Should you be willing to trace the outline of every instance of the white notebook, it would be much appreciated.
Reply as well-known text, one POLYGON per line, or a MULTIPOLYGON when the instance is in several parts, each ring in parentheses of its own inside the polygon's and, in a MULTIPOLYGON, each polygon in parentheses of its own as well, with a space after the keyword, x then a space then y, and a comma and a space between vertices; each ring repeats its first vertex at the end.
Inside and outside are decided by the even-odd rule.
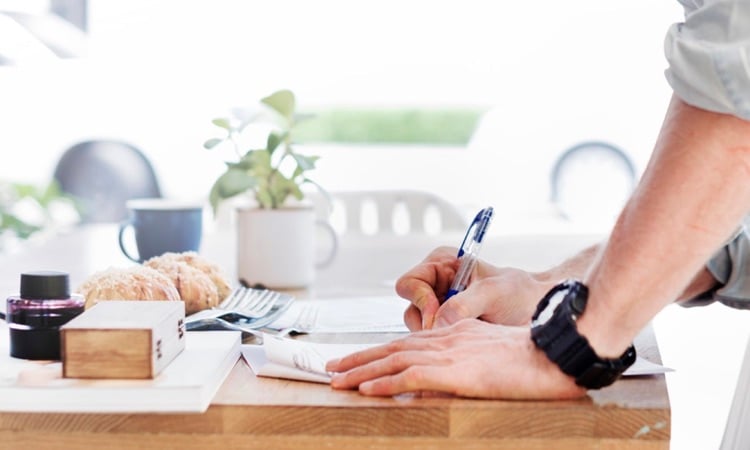
POLYGON ((91 380, 62 378, 62 362, 20 360, 9 356, 7 327, 0 327, 0 388, 0 411, 39 412, 204 412, 221 385, 240 357, 240 333, 228 331, 211 331, 187 332, 186 347, 156 378, 144 380, 91 380))

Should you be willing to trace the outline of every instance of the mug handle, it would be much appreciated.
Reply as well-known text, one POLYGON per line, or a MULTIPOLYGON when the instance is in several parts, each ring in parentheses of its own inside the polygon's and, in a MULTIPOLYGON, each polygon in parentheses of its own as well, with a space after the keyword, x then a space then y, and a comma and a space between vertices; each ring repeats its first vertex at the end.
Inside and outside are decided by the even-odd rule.
POLYGON ((316 262, 316 268, 323 268, 329 265, 334 259, 338 249, 338 239, 337 234, 333 227, 325 220, 316 220, 316 225, 321 227, 329 233, 331 240, 331 246, 326 256, 319 261, 316 262))
POLYGON ((139 258, 134 258, 127 250, 123 242, 123 238, 125 230, 132 227, 132 223, 128 221, 120 223, 119 227, 118 240, 120 248, 123 254, 129 259, 137 263, 141 263, 140 262, 139 258))

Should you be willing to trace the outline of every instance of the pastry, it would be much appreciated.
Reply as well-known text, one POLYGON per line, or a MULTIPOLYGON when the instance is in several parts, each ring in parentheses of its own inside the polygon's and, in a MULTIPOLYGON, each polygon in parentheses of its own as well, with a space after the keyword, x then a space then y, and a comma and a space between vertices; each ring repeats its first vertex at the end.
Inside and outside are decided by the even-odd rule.
POLYGON ((86 301, 85 305, 88 309, 99 301, 110 300, 162 300, 175 301, 180 300, 180 296, 174 284, 167 276, 152 268, 141 266, 135 266, 128 268, 111 268, 93 274, 79 286, 77 291, 84 296, 86 301))
POLYGON ((190 266, 199 270, 206 274, 211 280, 216 287, 219 301, 225 300, 231 293, 232 289, 230 284, 218 265, 209 261, 192 251, 180 253, 167 252, 158 257, 152 258, 148 261, 154 261, 173 260, 186 263, 190 266))
POLYGON ((216 306, 219 302, 219 297, 217 289, 215 285, 207 274, 200 270, 176 258, 160 256, 152 258, 144 263, 144 266, 158 271, 167 276, 172 282, 179 293, 179 296, 185 303, 186 314, 191 314, 198 311, 216 306))

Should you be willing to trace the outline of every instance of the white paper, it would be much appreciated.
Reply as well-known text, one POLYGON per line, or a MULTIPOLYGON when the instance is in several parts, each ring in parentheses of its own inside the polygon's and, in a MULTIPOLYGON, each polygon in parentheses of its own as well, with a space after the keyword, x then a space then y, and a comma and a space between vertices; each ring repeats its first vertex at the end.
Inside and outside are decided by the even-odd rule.
POLYGON ((403 321, 403 313, 409 305, 408 301, 396 296, 383 296, 379 297, 368 297, 340 299, 333 299, 297 300, 278 319, 267 327, 279 330, 286 329, 293 329, 297 331, 311 333, 356 333, 409 332, 403 321))
POLYGON ((329 361, 373 346, 378 344, 327 344, 306 342, 267 334, 263 335, 263 345, 242 345, 242 354, 255 374, 259 376, 325 383, 329 383, 331 374, 325 370, 325 364, 329 361))
MULTIPOLYGON (((269 334, 263 334, 263 345, 242 345, 242 354, 255 374, 259 376, 307 381, 328 384, 332 375, 324 369, 327 361, 340 358, 348 355, 381 344, 337 344, 317 343, 301 341, 269 334)), ((670 368, 654 363, 638 356, 635 362, 622 376, 638 376, 658 374, 673 371, 670 368)))
POLYGON ((639 376, 660 374, 673 371, 673 369, 654 363, 637 355, 635 363, 623 373, 623 376, 639 376))

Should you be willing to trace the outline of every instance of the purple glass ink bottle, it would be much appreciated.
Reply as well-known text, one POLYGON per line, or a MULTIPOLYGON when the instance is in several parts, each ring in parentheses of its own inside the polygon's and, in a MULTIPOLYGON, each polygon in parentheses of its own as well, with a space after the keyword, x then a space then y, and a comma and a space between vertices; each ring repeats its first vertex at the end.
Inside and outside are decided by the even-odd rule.
POLYGON ((18 358, 36 360, 60 360, 60 338, 59 327, 84 311, 85 302, 83 296, 70 293, 68 273, 53 271, 35 271, 21 274, 19 295, 7 298, 6 320, 10 330, 10 356, 18 358))

